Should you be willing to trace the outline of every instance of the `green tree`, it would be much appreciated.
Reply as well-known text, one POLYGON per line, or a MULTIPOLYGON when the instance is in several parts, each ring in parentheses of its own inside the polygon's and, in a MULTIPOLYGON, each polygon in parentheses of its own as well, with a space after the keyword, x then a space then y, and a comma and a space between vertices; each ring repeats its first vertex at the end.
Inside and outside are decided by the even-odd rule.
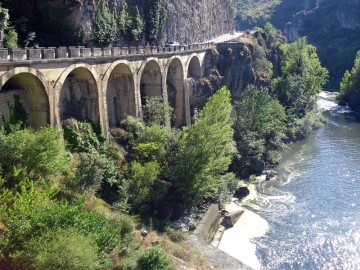
POLYGON ((167 12, 165 6, 165 0, 147 0, 144 7, 145 29, 144 28, 146 42, 153 44, 157 44, 163 32, 166 22, 167 16, 167 12))
POLYGON ((343 101, 347 102, 354 110, 359 111, 360 111, 360 51, 356 54, 356 58, 353 67, 351 71, 352 72, 346 71, 343 77, 342 81, 340 85, 341 92, 343 96, 343 101))
POLYGON ((106 46, 110 44, 115 41, 117 32, 117 25, 115 17, 109 9, 107 5, 103 3, 101 3, 99 7, 95 16, 95 19, 93 23, 93 34, 95 35, 96 39, 101 45, 106 46))
POLYGON ((286 114, 284 108, 277 99, 270 96, 267 89, 250 86, 243 92, 239 102, 235 104, 234 109, 235 123, 234 121, 235 137, 234 135, 239 155, 236 159, 236 169, 239 175, 250 173, 251 165, 261 160, 266 160, 269 152, 277 149, 282 145, 282 141, 285 137, 286 127, 286 114))
POLYGON ((143 35, 144 23, 139 11, 138 6, 129 6, 125 3, 119 19, 119 27, 122 35, 126 40, 128 42, 138 42, 142 39, 143 35))
POLYGON ((281 46, 283 53, 283 59, 281 68, 282 76, 278 78, 274 79, 272 87, 273 89, 273 93, 279 100, 281 104, 285 106, 288 114, 294 115, 295 118, 300 118, 305 117, 306 113, 314 109, 316 105, 317 94, 320 92, 327 81, 328 77, 328 71, 321 64, 314 46, 307 44, 306 38, 302 38, 290 44, 285 44, 281 46))
POLYGON ((179 142, 179 147, 176 159, 176 164, 170 170, 170 174, 174 185, 180 200, 188 206, 199 201, 211 193, 215 192, 221 176, 226 172, 235 152, 233 137, 232 121, 230 117, 232 108, 230 101, 230 91, 223 87, 212 96, 208 100, 205 106, 199 113, 199 118, 196 124, 186 128, 180 132, 179 142))
POLYGON ((1 7, 1 3, 0 6, 0 43, 2 40, 3 44, 0 44, 0 47, 3 46, 6 48, 17 48, 18 46, 18 35, 16 31, 13 27, 10 26, 9 15, 9 10, 5 8, 1 7))

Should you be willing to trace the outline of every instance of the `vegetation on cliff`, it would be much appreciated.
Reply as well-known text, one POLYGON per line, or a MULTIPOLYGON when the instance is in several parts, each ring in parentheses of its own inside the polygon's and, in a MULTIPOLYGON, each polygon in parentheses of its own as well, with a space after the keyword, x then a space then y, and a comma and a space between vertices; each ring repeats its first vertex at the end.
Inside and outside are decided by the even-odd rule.
POLYGON ((328 86, 334 89, 339 89, 339 83, 346 69, 350 69, 355 57, 356 53, 360 48, 359 43, 360 38, 359 31, 360 13, 355 11, 360 7, 359 1, 335 0, 320 1, 310 0, 305 1, 287 0, 259 1, 247 0, 245 1, 235 1, 237 4, 237 26, 243 30, 250 29, 256 26, 263 27, 266 22, 270 22, 283 31, 287 37, 291 41, 303 36, 307 36, 309 42, 317 47, 319 56, 323 64, 330 72, 330 78, 328 86))
POLYGON ((351 71, 352 72, 346 71, 343 77, 342 81, 340 85, 341 93, 341 102, 347 104, 355 110, 360 112, 360 50, 357 54, 353 67, 351 71))

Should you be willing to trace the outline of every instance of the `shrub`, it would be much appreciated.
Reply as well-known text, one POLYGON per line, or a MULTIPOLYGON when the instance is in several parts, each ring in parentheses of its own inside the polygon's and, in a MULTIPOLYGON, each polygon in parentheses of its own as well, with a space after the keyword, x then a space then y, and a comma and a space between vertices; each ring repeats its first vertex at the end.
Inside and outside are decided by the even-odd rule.
POLYGON ((148 162, 143 165, 137 161, 133 161, 130 165, 130 174, 128 182, 128 187, 126 191, 129 200, 130 206, 138 212, 140 212, 146 208, 146 203, 151 199, 152 195, 152 187, 160 172, 160 165, 156 162, 148 162))
POLYGON ((74 179, 67 185, 78 191, 83 192, 87 191, 93 194, 100 190, 102 184, 106 182, 111 186, 119 182, 119 177, 113 161, 95 151, 89 153, 80 153, 80 159, 81 161, 76 170, 74 179))
POLYGON ((138 265, 141 270, 161 270, 166 269, 171 266, 171 263, 165 252, 160 245, 156 245, 156 246, 150 249, 145 250, 140 256, 138 260, 138 265))
POLYGON ((98 151, 102 150, 104 141, 105 143, 105 138, 101 134, 99 135, 96 134, 94 128, 95 127, 92 123, 78 121, 74 119, 68 119, 63 122, 64 137, 67 142, 67 147, 71 150, 75 152, 90 152, 94 149, 98 151))
POLYGON ((222 176, 221 176, 218 189, 216 193, 216 198, 221 206, 225 206, 226 203, 231 199, 235 189, 237 186, 239 181, 233 173, 229 173, 222 176))
POLYGON ((47 184, 40 185, 28 180, 24 180, 17 185, 15 189, 11 190, 3 189, 0 195, 2 199, 0 203, 0 222, 6 227, 0 237, 0 247, 2 252, 6 252, 5 257, 21 249, 29 239, 40 236, 51 229, 60 228, 74 228, 80 233, 86 235, 92 235, 99 251, 99 255, 105 264, 107 260, 105 255, 113 250, 129 232, 129 221, 122 218, 116 218, 109 221, 106 217, 94 211, 85 211, 81 201, 76 201, 72 203, 65 201, 56 201, 54 198, 57 192, 47 184))
POLYGON ((142 156, 144 157, 146 161, 152 161, 156 160, 163 164, 169 162, 170 157, 171 153, 169 153, 176 145, 177 140, 176 139, 176 131, 159 125, 153 124, 155 125, 147 126, 142 132, 134 143, 135 145, 134 150, 138 149, 139 151, 140 146, 144 147, 145 145, 154 146, 150 148, 152 149, 151 153, 145 152, 146 156, 140 154, 140 161, 142 156))
POLYGON ((94 237, 91 235, 84 235, 72 228, 64 229, 56 228, 48 231, 41 235, 28 240, 24 245, 24 250, 17 252, 14 256, 14 260, 22 265, 23 269, 30 269, 29 265, 33 269, 40 269, 55 270, 59 269, 76 270, 92 270, 99 269, 100 264, 100 260, 98 256, 98 248, 94 242, 94 237))
POLYGON ((21 169, 27 176, 42 176, 44 177, 58 174, 66 170, 70 162, 69 154, 65 150, 64 143, 61 139, 61 134, 55 128, 47 127, 36 131, 32 129, 19 130, 18 127, 13 127, 11 131, 8 135, 2 129, 0 132, 0 165, 3 170, 3 174, 12 175, 14 168, 21 169))
POLYGON ((165 108, 162 96, 154 96, 150 97, 145 97, 145 104, 143 107, 143 111, 144 121, 151 124, 163 125, 167 124, 165 122, 165 114, 166 114, 171 118, 173 118, 173 113, 174 109, 172 107, 168 106, 165 108))
POLYGON ((184 241, 186 240, 187 236, 183 231, 174 229, 170 227, 166 227, 165 232, 167 234, 171 241, 175 242, 179 242, 184 241))

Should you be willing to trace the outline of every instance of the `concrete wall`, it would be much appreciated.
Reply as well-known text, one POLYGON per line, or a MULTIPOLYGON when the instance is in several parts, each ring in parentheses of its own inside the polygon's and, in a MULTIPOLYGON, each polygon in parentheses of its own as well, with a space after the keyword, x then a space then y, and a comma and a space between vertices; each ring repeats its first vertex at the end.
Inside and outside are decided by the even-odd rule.
MULTIPOLYGON (((0 101, 0 113, 7 114, 8 108, 4 105, 8 97, 2 96, 11 81, 14 85, 13 89, 21 92, 29 114, 29 125, 36 127, 48 124, 61 126, 61 122, 67 118, 71 117, 82 120, 100 121, 106 135, 109 127, 117 125, 127 115, 142 117, 142 103, 141 96, 163 95, 165 106, 169 103, 168 94, 176 112, 176 126, 190 124, 190 112, 187 88, 185 82, 188 76, 202 76, 202 65, 207 49, 213 46, 213 44, 201 44, 168 50, 157 48, 126 50, 122 48, 115 50, 109 50, 108 55, 103 56, 104 51, 100 49, 73 48, 69 49, 63 48, 12 50, 0 60, 0 101), (173 88, 174 96, 170 96, 173 88)), ((169 125, 171 120, 166 116, 169 125)))

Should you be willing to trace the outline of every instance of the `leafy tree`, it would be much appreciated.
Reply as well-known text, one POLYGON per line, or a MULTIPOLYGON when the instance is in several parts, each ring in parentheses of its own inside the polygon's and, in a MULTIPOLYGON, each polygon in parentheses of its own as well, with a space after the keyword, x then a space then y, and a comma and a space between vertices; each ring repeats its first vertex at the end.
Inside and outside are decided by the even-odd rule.
POLYGON ((145 29, 144 28, 146 42, 153 44, 157 44, 161 36, 164 29, 167 17, 167 14, 165 6, 165 0, 147 0, 144 7, 145 29))
POLYGON ((4 47, 9 48, 17 48, 18 46, 18 35, 15 29, 13 28, 8 28, 5 32, 4 43, 4 47))
POLYGON ((138 6, 129 6, 125 4, 121 13, 119 20, 119 26, 122 36, 124 36, 128 43, 133 41, 138 42, 142 39, 143 33, 144 23, 139 11, 138 6))
POLYGON ((307 44, 306 38, 302 38, 290 44, 285 44, 281 46, 283 53, 283 59, 281 68, 282 76, 273 80, 273 93, 279 100, 281 104, 285 106, 287 113, 292 115, 296 118, 300 118, 305 116, 307 112, 313 110, 316 105, 316 95, 320 92, 327 81, 328 77, 328 72, 321 64, 317 55, 315 47, 307 44))
POLYGON ((230 92, 224 86, 212 96, 208 100, 205 106, 199 113, 199 117, 198 121, 195 125, 185 128, 180 133, 179 142, 179 147, 176 159, 176 164, 170 170, 170 174, 174 185, 180 200, 182 200, 188 207, 192 203, 197 203, 207 195, 215 191, 219 182, 219 179, 227 170, 235 151, 233 136, 232 122, 230 117, 232 108, 230 101, 230 92))
POLYGON ((117 25, 115 17, 111 12, 106 4, 102 3, 101 3, 97 11, 93 25, 93 33, 95 36, 100 45, 106 46, 110 44, 115 41, 117 32, 117 25))
POLYGON ((353 67, 351 71, 352 72, 346 71, 343 77, 342 81, 340 85, 341 92, 343 96, 343 100, 349 104, 354 110, 359 111, 360 109, 360 51, 356 54, 356 58, 353 67))
POLYGON ((236 169, 239 174, 249 173, 249 170, 252 164, 265 159, 269 151, 277 149, 282 145, 282 141, 285 137, 286 127, 286 115, 284 107, 280 104, 278 100, 270 96, 267 89, 250 86, 243 92, 239 102, 234 105, 235 119, 234 125, 235 133, 235 139, 239 155, 235 161, 236 165, 236 169))

